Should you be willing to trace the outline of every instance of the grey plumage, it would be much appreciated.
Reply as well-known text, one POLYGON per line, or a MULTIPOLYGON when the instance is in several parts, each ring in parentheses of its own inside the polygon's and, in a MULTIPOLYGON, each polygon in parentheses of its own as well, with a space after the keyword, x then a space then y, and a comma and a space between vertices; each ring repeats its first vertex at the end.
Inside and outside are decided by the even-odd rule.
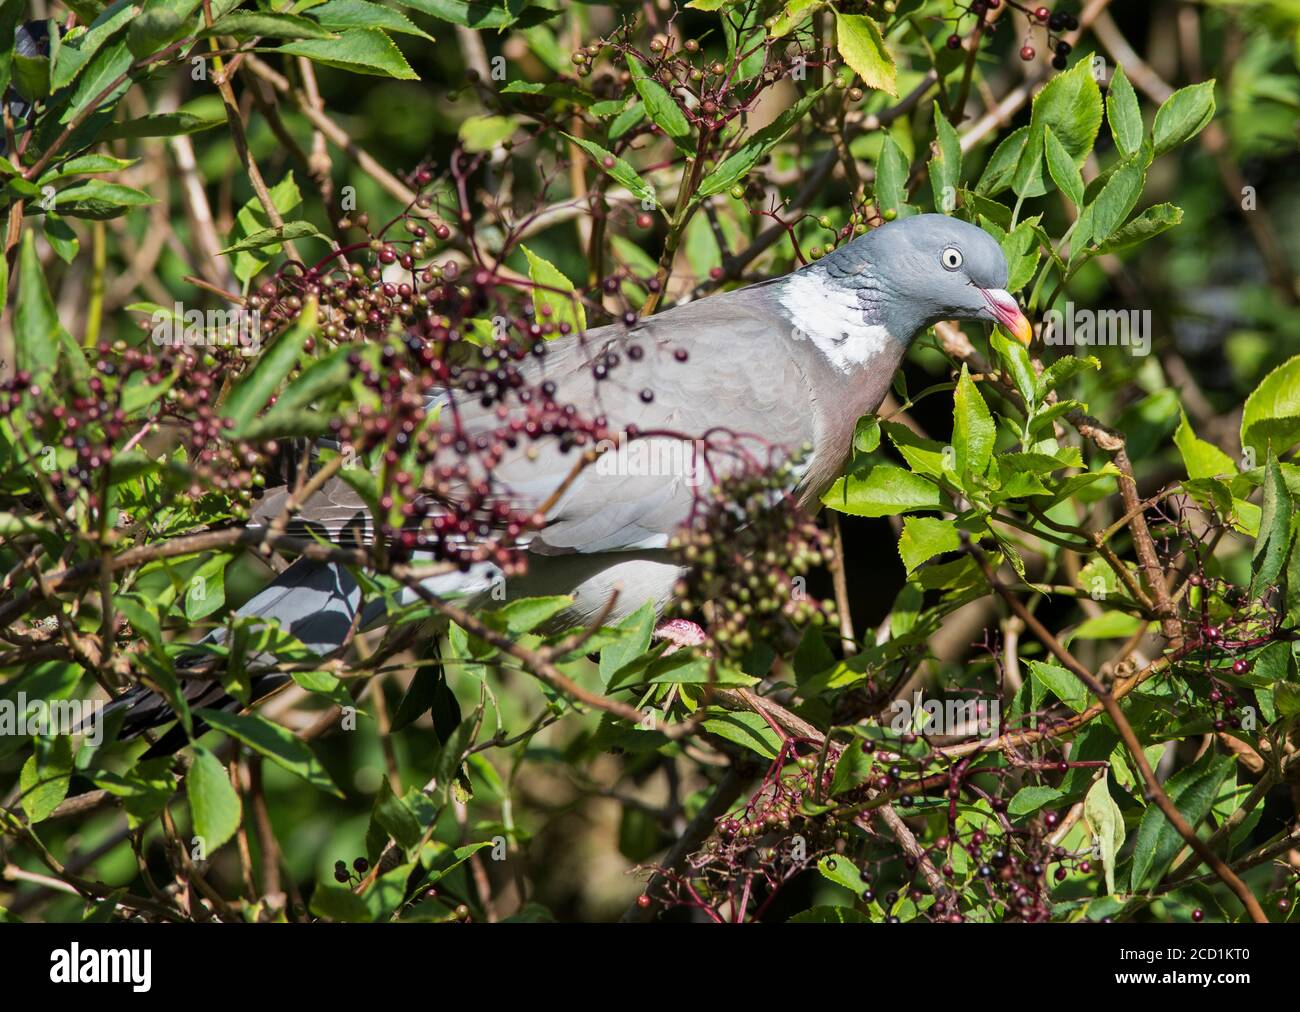
MULTIPOLYGON (((813 447, 793 492, 811 510, 847 462, 857 418, 878 408, 913 336, 940 319, 957 318, 1003 321, 1024 341, 1028 325, 1006 292, 1007 265, 997 242, 975 226, 940 215, 921 215, 882 226, 789 276, 675 307, 631 326, 608 326, 552 342, 545 357, 528 365, 528 380, 554 382, 556 402, 579 404, 588 415, 605 414, 614 429, 662 435, 637 437, 689 458, 702 436, 762 459, 787 455, 806 443, 813 447), (601 383, 594 380, 591 367, 612 352, 620 362, 601 383)), ((585 468, 547 514, 547 523, 527 541, 529 572, 505 585, 508 597, 567 592, 576 598, 569 622, 591 618, 621 584, 615 618, 651 600, 662 609, 681 570, 665 549, 673 532, 689 518, 694 498, 691 473, 632 473, 598 463, 585 468)), ((313 648, 325 654, 341 644, 360 597, 354 582, 335 566, 299 560, 239 612, 274 619, 313 648)), ((520 446, 493 470, 503 496, 520 507, 543 505, 571 471, 576 457, 549 440, 520 446)), ((374 538, 367 509, 347 484, 334 478, 292 518, 286 531, 366 544, 374 538)), ((464 573, 438 578, 428 589, 479 605, 502 576, 483 563, 464 573)), ((449 391, 444 411, 454 407, 470 435, 501 425, 494 408, 449 391)), ((278 490, 266 494, 251 523, 268 525, 283 509, 287 492, 278 490)), ((722 451, 711 462, 717 475, 737 465, 722 451)))

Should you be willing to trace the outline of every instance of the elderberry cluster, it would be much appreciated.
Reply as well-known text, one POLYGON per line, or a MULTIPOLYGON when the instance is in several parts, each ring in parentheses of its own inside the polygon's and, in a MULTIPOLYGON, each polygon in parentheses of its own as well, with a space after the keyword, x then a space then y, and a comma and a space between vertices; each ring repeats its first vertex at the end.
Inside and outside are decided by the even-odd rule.
MULTIPOLYGON (((1066 70, 1069 55, 1072 50, 1071 44, 1061 37, 1061 33, 1078 30, 1079 20, 1072 14, 1052 11, 1043 5, 1032 9, 1013 0, 1007 0, 1009 6, 1025 14, 1033 25, 1045 26, 1046 42, 1052 54, 1051 65, 1058 70, 1066 70)), ((959 5, 962 12, 951 18, 957 28, 967 14, 974 16, 982 27, 1002 5, 1002 0, 970 0, 969 4, 959 5)), ((1021 59, 1026 62, 1034 60, 1038 52, 1027 39, 1019 51, 1021 59)), ((946 46, 952 50, 960 49, 963 42, 962 35, 956 29, 946 38, 946 46)))
POLYGON ((806 575, 813 567, 829 563, 832 557, 826 535, 801 510, 788 491, 794 484, 794 468, 802 458, 769 467, 747 466, 722 479, 699 504, 692 521, 674 537, 669 546, 691 569, 675 587, 676 610, 687 618, 698 614, 705 619, 712 642, 725 653, 744 654, 756 640, 779 636, 784 621, 800 626, 838 621, 834 604, 812 600, 806 592, 806 575))

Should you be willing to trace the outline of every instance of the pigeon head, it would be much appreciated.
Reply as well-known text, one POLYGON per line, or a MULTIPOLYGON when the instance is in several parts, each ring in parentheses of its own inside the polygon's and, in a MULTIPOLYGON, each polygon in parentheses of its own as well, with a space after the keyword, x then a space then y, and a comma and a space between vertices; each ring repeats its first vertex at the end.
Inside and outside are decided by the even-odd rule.
POLYGON ((941 214, 924 214, 892 221, 850 242, 817 263, 831 283, 854 291, 867 317, 883 324, 893 337, 903 341, 944 319, 972 319, 998 323, 1026 346, 1032 341, 1033 329, 1006 288, 1009 268, 1000 246, 989 234, 975 225, 941 214))

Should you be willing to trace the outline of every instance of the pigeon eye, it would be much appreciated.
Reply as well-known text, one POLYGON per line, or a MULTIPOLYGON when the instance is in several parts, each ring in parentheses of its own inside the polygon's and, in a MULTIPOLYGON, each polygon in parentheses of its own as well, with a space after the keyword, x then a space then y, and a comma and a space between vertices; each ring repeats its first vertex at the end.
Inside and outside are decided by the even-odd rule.
POLYGON ((963 262, 963 258, 960 250, 954 247, 948 247, 941 253, 941 261, 945 269, 952 271, 960 268, 963 262))

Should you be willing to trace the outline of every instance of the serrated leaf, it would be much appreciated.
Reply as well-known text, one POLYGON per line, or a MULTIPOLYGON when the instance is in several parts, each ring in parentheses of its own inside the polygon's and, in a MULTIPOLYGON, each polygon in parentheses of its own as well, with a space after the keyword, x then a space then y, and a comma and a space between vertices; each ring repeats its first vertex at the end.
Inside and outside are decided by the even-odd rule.
POLYGON ((31 824, 41 823, 62 803, 68 793, 73 766, 71 739, 67 734, 55 734, 48 741, 48 749, 38 750, 28 757, 20 772, 19 785, 23 810, 31 824))
POLYGON ((399 49, 383 31, 377 28, 356 28, 343 31, 336 40, 303 40, 281 46, 272 51, 308 58, 318 64, 358 73, 404 80, 418 80, 419 76, 413 71, 399 49))
POLYGON ((1092 73, 1090 61, 1080 60, 1069 70, 1052 78, 1034 98, 1032 107, 1030 132, 1050 128, 1076 165, 1081 165, 1091 151, 1100 127, 1102 116, 1102 101, 1099 87, 1092 73))
POLYGON ((245 40, 262 37, 290 40, 331 40, 340 37, 312 19, 287 13, 236 10, 215 21, 213 25, 200 31, 198 35, 200 39, 219 36, 245 40))
POLYGON ((893 465, 882 464, 874 467, 864 475, 853 474, 838 479, 823 497, 823 503, 834 510, 858 516, 875 517, 894 515, 914 510, 943 508, 945 504, 943 495, 938 485, 919 475, 893 465))
POLYGON ((843 14, 836 11, 836 29, 837 49, 840 55, 867 87, 884 91, 897 98, 896 66, 879 26, 873 19, 864 15, 843 14))
POLYGON ((987 470, 992 454, 996 429, 990 412, 977 386, 970 377, 968 367, 964 363, 954 394, 953 427, 953 441, 956 473, 964 482, 967 475, 983 475, 987 470))
POLYGON ((566 298, 563 293, 574 291, 574 285, 554 264, 531 251, 527 246, 520 244, 520 248, 528 261, 529 277, 535 286, 531 292, 537 320, 553 322, 557 324, 567 323, 578 333, 584 332, 586 328, 585 309, 577 298, 566 298))
POLYGON ((458 134, 466 150, 473 153, 493 150, 511 138, 519 127, 513 117, 494 115, 477 115, 469 117, 460 124, 458 134))
POLYGON ((234 421, 234 433, 238 434, 266 404, 279 385, 294 367, 307 338, 314 333, 316 322, 316 304, 309 301, 303 308, 299 318, 291 328, 279 336, 269 350, 264 351, 251 369, 239 379, 222 405, 223 414, 234 421))
POLYGON ((199 745, 193 745, 195 759, 186 774, 186 793, 191 812, 193 834, 201 839, 205 853, 210 855, 230 839, 238 829, 243 814, 240 800, 223 765, 210 751, 199 745))
POLYGON ((1049 126, 1044 135, 1045 153, 1049 174, 1065 196, 1076 206, 1082 206, 1084 199, 1084 186, 1081 174, 1073 158, 1058 139, 1049 126))
POLYGON ((319 762, 307 744, 296 737, 292 732, 257 715, 239 715, 217 710, 202 708, 194 713, 214 728, 235 738, 273 762, 319 789, 340 798, 345 797, 319 762))
POLYGON ((257 231, 239 242, 219 251, 221 255, 226 255, 277 246, 283 242, 309 237, 326 239, 313 224, 305 221, 291 221, 279 226, 275 226, 257 231))
POLYGON ((959 550, 960 540, 954 521, 940 518, 908 516, 904 519, 902 532, 898 545, 899 554, 909 574, 922 563, 942 553, 959 550))
POLYGON ((1125 842, 1126 834, 1122 813, 1109 791, 1109 773, 1096 781, 1085 796, 1083 816, 1098 846, 1108 894, 1115 894, 1115 868, 1118 852, 1125 842))
POLYGON ((1157 111, 1153 127, 1154 152, 1157 157, 1198 134, 1212 120, 1215 110, 1214 79, 1176 90, 1157 111))
POLYGON ((1098 246, 1098 253, 1107 253, 1145 242, 1180 223, 1183 216, 1182 209, 1170 203, 1162 203, 1146 209, 1126 224, 1116 230, 1098 246))
POLYGON ((1216 446, 1196 437, 1185 415, 1180 408, 1181 422, 1173 438, 1191 479, 1207 478, 1225 475, 1234 475, 1237 469, 1235 461, 1216 446))
POLYGON ((818 869, 822 876, 853 893, 860 900, 868 886, 856 864, 845 855, 828 855, 818 859, 818 869))
MULTIPOLYGON (((1235 762, 1233 757, 1217 755, 1211 751, 1195 764, 1176 773, 1164 785, 1165 794, 1194 829, 1206 816, 1217 798, 1220 785, 1235 762)), ((1147 810, 1140 823, 1134 849, 1130 889, 1135 892, 1154 886, 1163 878, 1170 864, 1184 843, 1182 837, 1154 803, 1147 810)))
POLYGON ((1274 453, 1281 455, 1300 439, 1300 355, 1291 358, 1267 374, 1247 398, 1244 406, 1240 430, 1242 447, 1253 447, 1259 458, 1264 457, 1271 446, 1274 453))
POLYGON ((645 67, 633 56, 629 56, 627 62, 634 86, 641 97, 646 113, 683 154, 694 156, 695 152, 693 132, 687 118, 669 92, 648 74, 645 67))
POLYGON ((1106 101, 1107 117, 1112 136, 1120 152, 1126 156, 1135 154, 1142 143, 1144 128, 1137 96, 1122 67, 1117 65, 1110 81, 1106 101))
POLYGON ((582 148, 591 158, 596 167, 629 190, 635 200, 643 205, 659 206, 658 198, 652 186, 645 182, 631 165, 594 142, 567 134, 563 134, 568 140, 582 148))

